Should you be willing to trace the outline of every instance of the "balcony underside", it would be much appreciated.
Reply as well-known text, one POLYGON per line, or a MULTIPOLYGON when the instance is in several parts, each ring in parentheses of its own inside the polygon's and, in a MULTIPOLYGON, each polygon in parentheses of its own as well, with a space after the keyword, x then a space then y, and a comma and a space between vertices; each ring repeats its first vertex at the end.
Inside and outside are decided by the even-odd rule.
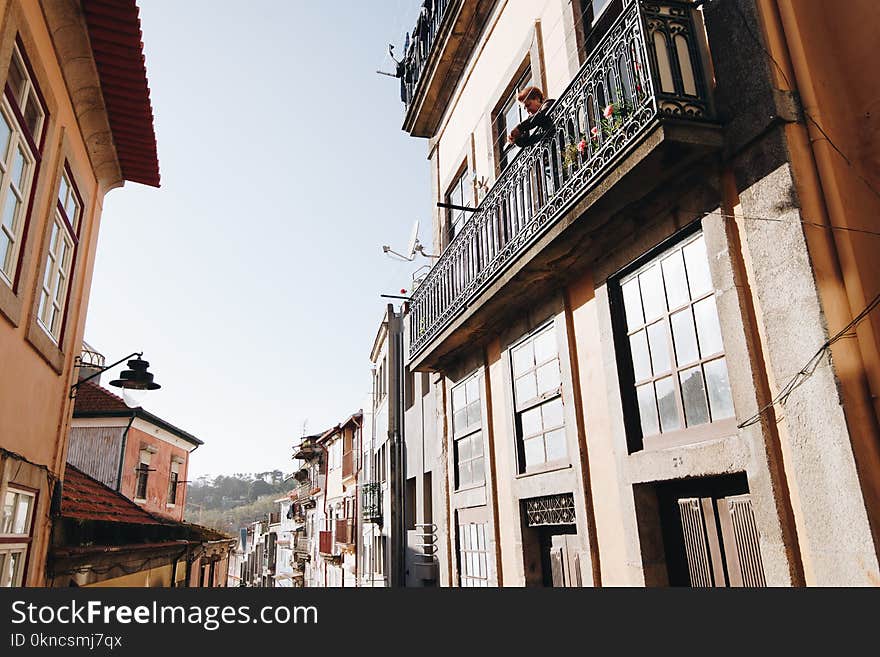
POLYGON ((442 330, 410 362, 411 369, 419 371, 443 370, 463 352, 478 347, 505 328, 522 310, 547 299, 548 295, 588 269, 595 260, 608 250, 609 238, 613 239, 616 228, 607 221, 626 207, 638 203, 662 189, 665 194, 676 194, 676 181, 696 163, 722 150, 721 128, 714 124, 664 118, 656 120, 604 176, 571 200, 568 209, 540 235, 535 242, 503 270, 442 330))
POLYGON ((414 97, 407 107, 403 129, 413 137, 429 137, 433 136, 481 33, 495 4, 495 0, 481 0, 477 2, 461 2, 449 8, 452 15, 445 17, 420 76, 414 97))

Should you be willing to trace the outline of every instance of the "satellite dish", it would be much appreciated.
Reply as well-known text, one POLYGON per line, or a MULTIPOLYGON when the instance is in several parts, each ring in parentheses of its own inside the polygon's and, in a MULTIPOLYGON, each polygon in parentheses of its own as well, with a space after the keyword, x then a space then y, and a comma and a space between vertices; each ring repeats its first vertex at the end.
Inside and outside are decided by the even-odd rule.
POLYGON ((417 219, 414 223, 412 229, 406 252, 411 260, 415 255, 417 248, 418 244, 418 240, 419 220, 417 219))

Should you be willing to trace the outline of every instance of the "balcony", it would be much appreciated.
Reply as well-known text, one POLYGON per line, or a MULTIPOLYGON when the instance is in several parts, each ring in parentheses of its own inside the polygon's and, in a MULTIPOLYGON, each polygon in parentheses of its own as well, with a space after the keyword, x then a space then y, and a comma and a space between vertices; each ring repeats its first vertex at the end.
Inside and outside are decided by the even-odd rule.
POLYGON ((416 137, 433 137, 443 112, 462 73, 479 36, 495 4, 495 0, 433 0, 423 6, 422 13, 412 32, 412 38, 401 62, 403 69, 402 93, 406 111, 403 129, 416 137))
POLYGON ((311 548, 309 538, 303 535, 297 535, 294 540, 293 543, 294 558, 298 560, 307 560, 311 554, 311 548))
POLYGON ((539 143, 522 150, 498 178, 477 209, 412 295, 409 351, 412 369, 431 369, 453 352, 498 329, 508 310, 548 292, 592 255, 583 246, 599 249, 595 233, 609 228, 590 216, 608 217, 669 181, 688 166, 721 146, 721 130, 715 123, 708 89, 703 35, 691 4, 674 0, 625 0, 624 10, 550 110, 555 129, 539 143))
POLYGON ((362 486, 362 510, 364 521, 369 522, 382 522, 382 491, 380 483, 376 482, 374 483, 367 483, 362 486))

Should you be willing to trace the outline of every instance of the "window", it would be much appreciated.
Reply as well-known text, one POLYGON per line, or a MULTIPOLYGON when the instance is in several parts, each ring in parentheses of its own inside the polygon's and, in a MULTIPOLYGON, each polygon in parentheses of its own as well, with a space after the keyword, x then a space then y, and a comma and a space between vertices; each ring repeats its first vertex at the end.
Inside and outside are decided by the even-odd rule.
POLYGON ((342 441, 336 438, 328 447, 328 467, 330 471, 341 467, 342 441))
POLYGON ((516 98, 520 91, 531 84, 531 72, 528 68, 522 77, 517 81, 509 95, 502 103, 495 119, 496 123, 496 146, 499 159, 500 169, 504 170, 520 150, 516 145, 508 142, 508 133, 526 118, 527 114, 516 98))
POLYGON ((36 498, 33 493, 11 487, 9 487, 4 496, 0 526, 0 536, 3 540, 0 544, 0 587, 21 587, 24 576, 24 564, 26 559, 31 538, 30 534, 36 498))
POLYGON ((483 439, 481 428, 481 397, 480 390, 481 378, 479 374, 475 374, 452 389, 453 432, 456 488, 462 488, 485 483, 483 439))
POLYGON ((564 424, 563 402, 561 394, 561 376, 555 330, 552 324, 541 329, 513 348, 511 352, 516 423, 519 440, 520 464, 521 472, 543 464, 564 461, 567 457, 567 451, 564 424))
POLYGON ((38 315, 38 322, 57 343, 60 338, 74 253, 78 240, 79 227, 82 211, 82 202, 69 174, 69 168, 65 166, 60 179, 58 196, 53 218, 53 222, 40 296, 38 315))
POLYGON ((170 469, 169 486, 167 504, 172 506, 175 505, 177 497, 177 489, 179 482, 179 474, 180 462, 174 458, 172 458, 170 469))
POLYGON ((460 583, 460 587, 488 587, 488 549, 486 539, 486 523, 459 523, 458 528, 458 554, 460 583))
MULTIPOLYGON (((473 189, 470 183, 470 174, 466 165, 462 172, 453 183, 446 195, 446 203, 459 206, 468 207, 473 207, 473 189)), ((469 213, 462 210, 447 209, 448 240, 451 242, 464 226, 469 217, 469 213)))
POLYGON ((703 235, 699 232, 623 278, 620 284, 626 333, 633 382, 634 401, 644 442, 669 444, 670 440, 659 440, 660 435, 673 436, 680 431, 732 418, 734 414, 719 321, 703 235))
POLYGON ((136 484, 135 499, 145 501, 147 494, 147 486, 150 469, 149 467, 151 459, 151 452, 145 448, 140 451, 139 462, 136 471, 136 484))
POLYGON ((0 277, 10 288, 14 285, 23 238, 25 221, 36 164, 39 158, 38 146, 42 136, 45 114, 45 110, 20 49, 17 43, 13 49, 8 74, 5 93, 0 101, 0 277))

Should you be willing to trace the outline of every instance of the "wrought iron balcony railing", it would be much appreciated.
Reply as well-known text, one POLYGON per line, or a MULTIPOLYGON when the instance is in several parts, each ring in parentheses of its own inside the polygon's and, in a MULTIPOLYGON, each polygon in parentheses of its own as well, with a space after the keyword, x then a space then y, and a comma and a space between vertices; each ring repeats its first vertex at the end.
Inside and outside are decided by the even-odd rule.
POLYGON ((437 33, 449 7, 461 0, 434 0, 423 4, 421 13, 413 30, 411 39, 406 50, 402 61, 403 67, 403 78, 404 102, 408 107, 412 101, 420 79, 431 52, 437 33))
POLYGON ((382 520, 382 493, 381 484, 377 482, 372 483, 367 483, 362 485, 362 508, 364 520, 370 522, 382 520))
POLYGON ((702 36, 697 32, 691 3, 674 0, 625 0, 623 11, 551 109, 554 130, 535 145, 522 150, 498 178, 477 209, 412 295, 410 318, 410 356, 415 358, 487 287, 598 182, 659 121, 675 120, 707 122, 712 116, 701 50, 702 36))

